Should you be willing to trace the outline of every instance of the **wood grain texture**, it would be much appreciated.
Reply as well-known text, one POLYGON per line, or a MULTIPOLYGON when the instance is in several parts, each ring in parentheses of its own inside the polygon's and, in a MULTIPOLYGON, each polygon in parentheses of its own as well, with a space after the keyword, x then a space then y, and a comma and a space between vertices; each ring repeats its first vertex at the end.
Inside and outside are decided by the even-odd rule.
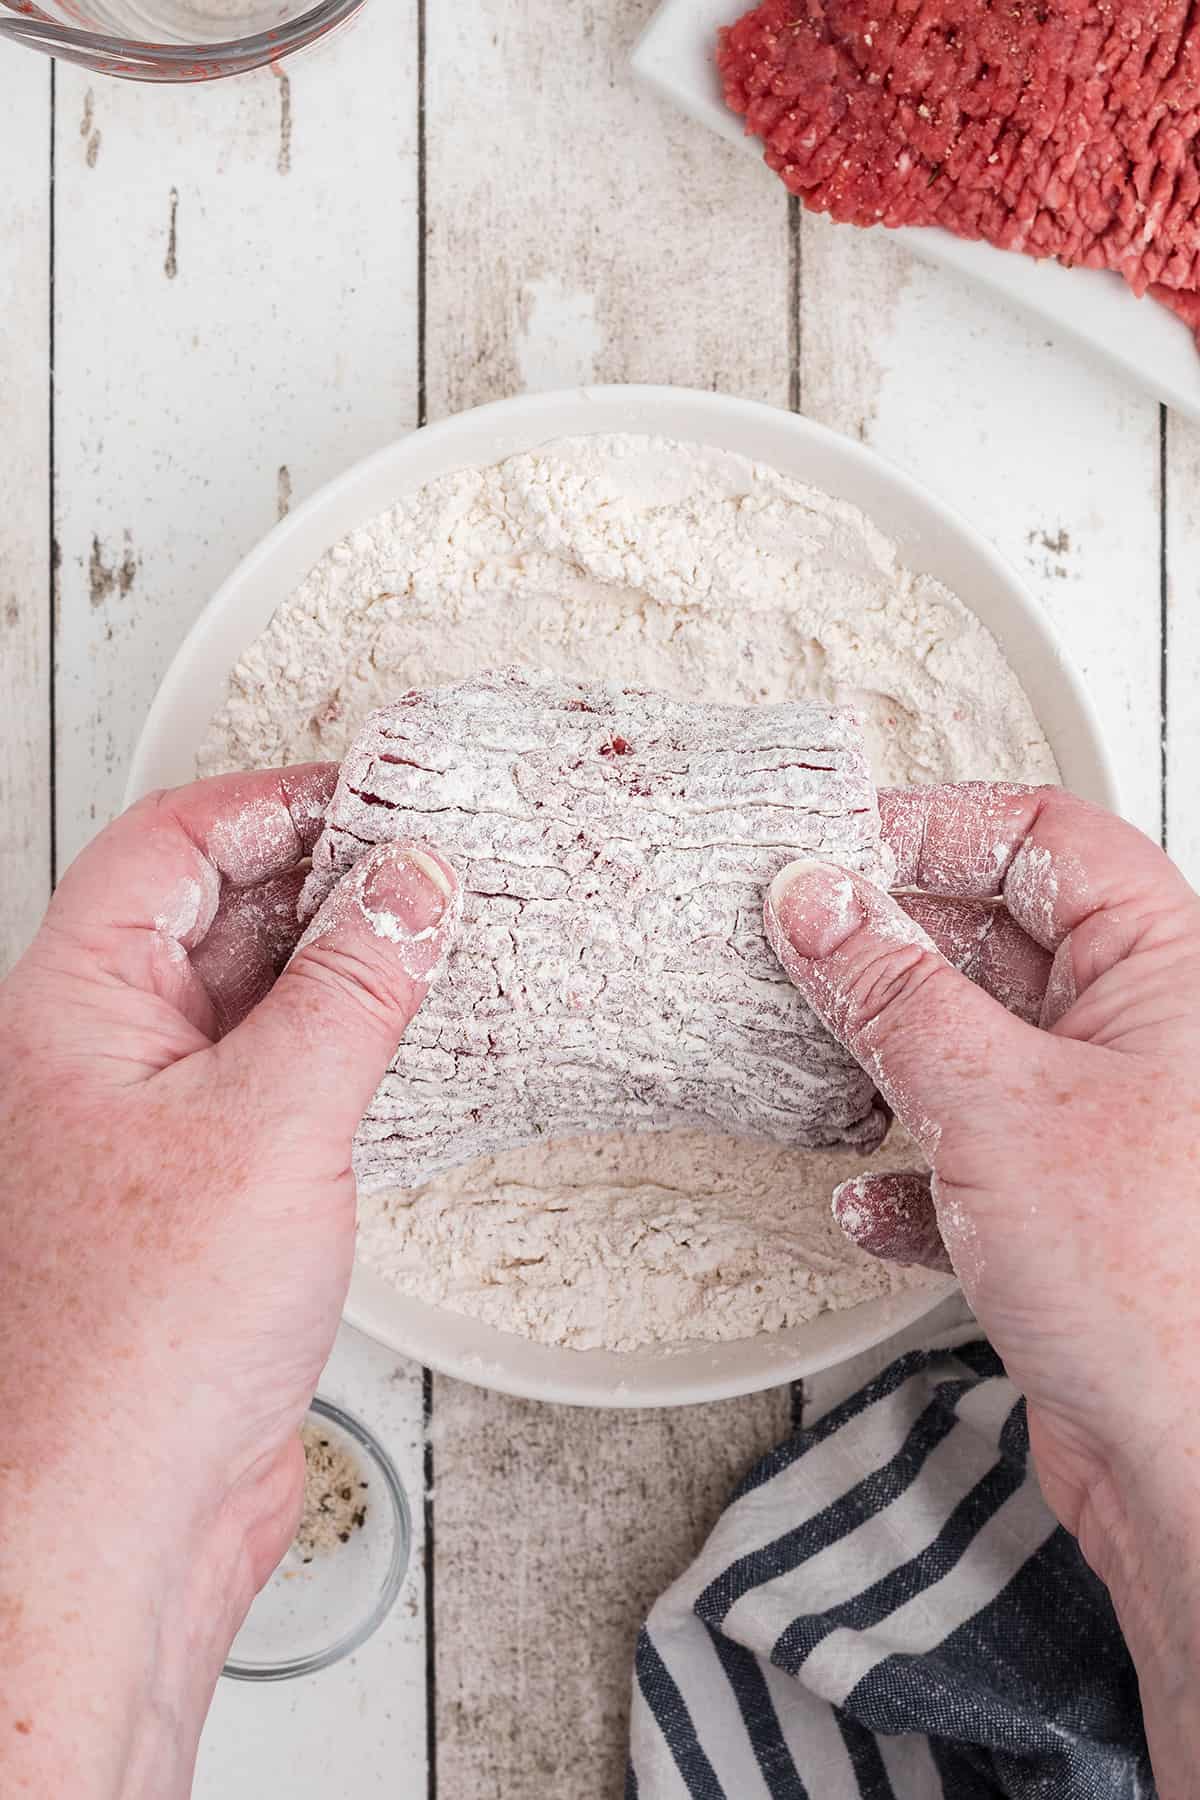
MULTIPOLYGON (((518 391, 593 381, 657 381, 724 390, 787 405, 790 387, 791 285, 787 199, 752 163, 634 88, 626 58, 654 0, 591 0, 565 9, 557 0, 470 0, 461 6, 428 8, 426 394, 430 418, 518 391)), ((582 1800, 620 1792, 631 1653, 638 1625, 657 1589, 688 1560, 741 1466, 787 1431, 788 1394, 665 1415, 597 1414, 531 1407, 438 1378, 434 1386, 436 1673, 439 1792, 461 1800, 582 1800)))
POLYGON ((800 398, 804 412, 873 445, 963 512, 1015 566, 1052 620, 1088 683, 1121 776, 1125 811, 1155 837, 1159 830, 1159 679, 1160 671, 1158 407, 1078 348, 1048 342, 1042 330, 979 289, 916 262, 882 232, 858 233, 806 215, 801 233, 800 398))
MULTIPOLYGON (((66 66, 58 69, 57 418, 61 623, 57 648, 59 833, 64 862, 120 805, 128 756, 167 661, 217 584, 290 505, 417 421, 417 0, 367 6, 354 26, 294 63, 229 82, 174 90, 95 80, 66 66)), ((206 1749, 207 1791, 225 1796, 350 1791, 425 1794, 425 1644, 423 1579, 416 1579, 371 1650, 315 1680, 222 1692, 206 1749)), ((423 1401, 419 1371, 383 1390, 389 1429, 409 1445, 406 1479, 416 1512, 421 1508, 423 1401)))
POLYGON ((354 26, 278 73, 268 69, 234 81, 177 90, 90 80, 82 70, 60 68, 58 118, 57 366, 62 629, 58 650, 60 834, 65 857, 119 806, 129 752, 168 659, 216 585, 290 504, 415 422, 417 407, 417 88, 415 0, 366 7, 354 26))
MULTIPOLYGON (((876 445, 965 511, 1021 570, 1086 672, 1120 765, 1130 813, 1157 835, 1162 797, 1158 410, 1130 387, 968 287, 911 263, 894 242, 800 218, 762 168, 632 87, 625 57, 654 0, 464 0, 455 8, 428 4, 425 401, 431 417, 520 389, 624 378, 709 386, 787 404, 876 445)), ((350 33, 279 74, 172 94, 58 71, 58 532, 62 545, 58 776, 64 857, 118 804, 128 752, 168 656, 215 584, 279 514, 349 462, 414 423, 419 409, 417 0, 378 0, 350 33)), ((698 1545, 744 1466, 789 1428, 787 1392, 674 1413, 590 1413, 541 1408, 440 1379, 434 1384, 436 1727, 442 1800, 572 1800, 620 1793, 631 1648, 640 1618, 698 1545)), ((25 52, 1 52, 0 290, 3 294, 0 582, 0 965, 28 932, 45 898, 49 867, 47 363, 48 67, 25 52)), ((200 1795, 380 1793, 397 1800, 426 1796, 424 1583, 410 1581, 397 1614, 364 1656, 313 1682, 220 1690, 201 1756, 200 1795)), ((1171 422, 1167 444, 1167 820, 1172 850, 1200 879, 1200 812, 1193 797, 1200 744, 1200 436, 1171 422)), ((421 1386, 413 1371, 369 1350, 342 1395, 385 1430, 421 1514, 421 1386)))
POLYGON ((0 166, 5 171, 0 193, 0 401, 4 424, 0 437, 0 823, 0 976, 6 971, 33 933, 49 895, 51 875, 50 727, 50 450, 49 446, 50 186, 51 71, 47 64, 12 44, 0 45, 0 166))
POLYGON ((1200 428, 1173 415, 1165 423, 1163 467, 1165 482, 1165 592, 1167 627, 1165 702, 1165 819, 1167 847, 1193 885, 1200 889, 1200 654, 1200 428))
POLYGON ((653 0, 584 0, 567 7, 550 0, 465 0, 464 5, 429 7, 427 101, 428 306, 427 389, 430 418, 511 393, 596 381, 648 381, 714 388, 787 404, 788 263, 786 197, 753 163, 635 87, 628 68, 629 51, 653 9, 653 0))
POLYGON ((789 1430, 789 1392, 785 1389, 702 1408, 633 1412, 583 1411, 528 1403, 445 1381, 438 1383, 434 1442, 437 1479, 438 1788, 455 1800, 597 1800, 620 1795, 626 1755, 628 1699, 636 1631, 656 1596, 686 1567, 748 1465, 789 1430))

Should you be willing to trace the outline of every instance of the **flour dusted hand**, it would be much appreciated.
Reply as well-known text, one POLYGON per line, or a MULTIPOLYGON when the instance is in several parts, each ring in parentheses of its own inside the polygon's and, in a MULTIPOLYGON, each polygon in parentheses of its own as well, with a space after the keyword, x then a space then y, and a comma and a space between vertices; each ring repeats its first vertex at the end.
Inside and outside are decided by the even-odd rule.
POLYGON ((310 911, 371 845, 435 834, 459 869, 464 899, 463 932, 421 1017, 402 1044, 360 1127, 354 1165, 364 1186, 415 1185, 448 1165, 545 1136, 701 1124, 796 1146, 877 1145, 887 1124, 871 1083, 786 982, 762 935, 761 887, 791 856, 821 855, 877 880, 882 872, 878 811, 859 732, 849 715, 804 702, 770 707, 685 706, 660 695, 509 671, 442 689, 412 692, 373 716, 344 763, 301 906, 310 911))
POLYGON ((865 1247, 931 1264, 947 1251, 983 1326, 1027 1400, 1031 1448, 1045 1497, 1109 1585, 1137 1664, 1162 1800, 1192 1800, 1200 1758, 1200 1624, 1197 1349, 1200 1344, 1200 1099, 1200 900, 1160 849, 1127 824, 1059 790, 969 784, 881 795, 881 813, 901 887, 922 892, 920 907, 905 907, 844 869, 804 865, 781 872, 767 898, 768 928, 790 977, 870 1071, 933 1164, 932 1184, 888 1174, 846 1185, 837 1199, 839 1221, 865 1247), (965 919, 977 907, 991 947, 989 986, 1020 1001, 1009 1011, 950 965, 966 948, 965 919))
POLYGON ((445 948, 458 908, 450 867, 423 847, 381 845, 329 899, 296 955, 296 899, 335 771, 316 766, 222 779, 145 799, 104 832, 65 875, 36 940, 0 990, 0 1398, 5 1447, 0 1462, 0 1793, 184 1800, 200 1724, 227 1649, 254 1592, 285 1550, 299 1515, 304 1460, 297 1431, 334 1336, 353 1257, 355 1193, 349 1154, 355 1125, 445 948))

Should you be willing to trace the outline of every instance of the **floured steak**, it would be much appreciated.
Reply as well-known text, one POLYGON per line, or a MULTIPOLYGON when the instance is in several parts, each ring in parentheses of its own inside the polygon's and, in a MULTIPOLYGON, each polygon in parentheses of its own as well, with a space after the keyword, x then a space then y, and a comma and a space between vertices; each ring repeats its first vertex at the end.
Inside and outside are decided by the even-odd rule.
POLYGON ((360 1125, 354 1166, 365 1189, 418 1184, 448 1166, 547 1136, 698 1125, 795 1147, 876 1146, 887 1122, 873 1085, 800 1000, 767 945, 762 923, 763 892, 778 869, 797 856, 817 855, 878 878, 881 872, 880 821, 861 736, 851 715, 806 702, 757 707, 682 704, 658 694, 508 670, 439 689, 411 692, 371 716, 344 762, 300 905, 306 920, 361 855, 381 841, 429 841, 454 862, 464 890, 463 931, 360 1125))

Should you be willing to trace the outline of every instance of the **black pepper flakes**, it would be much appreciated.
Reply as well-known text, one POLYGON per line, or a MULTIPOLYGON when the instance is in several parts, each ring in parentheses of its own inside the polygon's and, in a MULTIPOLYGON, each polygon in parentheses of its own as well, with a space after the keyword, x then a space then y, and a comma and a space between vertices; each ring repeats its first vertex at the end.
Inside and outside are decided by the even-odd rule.
POLYGON ((315 1426, 306 1424, 300 1432, 305 1455, 306 1471, 303 1512, 293 1545, 304 1563, 312 1562, 314 1556, 348 1542, 353 1532, 363 1528, 368 1504, 359 1498, 369 1485, 352 1453, 321 1434, 315 1426))

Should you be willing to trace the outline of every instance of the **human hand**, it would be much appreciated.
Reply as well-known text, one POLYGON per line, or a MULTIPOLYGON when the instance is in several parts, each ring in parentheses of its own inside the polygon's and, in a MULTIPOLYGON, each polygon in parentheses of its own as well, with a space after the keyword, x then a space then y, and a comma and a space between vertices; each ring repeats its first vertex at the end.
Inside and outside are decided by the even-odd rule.
POLYGON ((304 1480, 297 1430, 336 1331, 353 1255, 355 1193, 349 1150, 356 1125, 449 942, 459 907, 451 870, 422 848, 388 845, 364 857, 326 903, 280 978, 298 936, 295 901, 337 770, 316 766, 211 781, 144 800, 99 836, 64 877, 37 937, 0 992, 0 1397, 5 1439, 0 1468, 0 1640, 10 1631, 0 1729, 0 1785, 6 1791, 120 1794, 185 1792, 200 1722, 226 1651, 251 1597, 291 1541, 304 1480), (87 1605, 80 1690, 115 1712, 142 1683, 141 1706, 99 1747, 53 1726, 64 1696, 47 1671, 64 1660, 60 1610, 69 1598, 76 1619, 87 1605), (173 1724, 171 1752, 146 1720, 173 1724))
POLYGON ((1192 1496, 1200 1452, 1196 1351, 1200 1340, 1200 1231, 1195 1223, 1200 1128, 1200 901, 1163 853, 1132 827, 1063 792, 974 785, 881 795, 885 834, 897 856, 897 887, 923 890, 901 902, 830 865, 795 864, 774 882, 766 907, 767 930, 792 981, 869 1072, 932 1164, 932 1179, 871 1177, 840 1189, 834 1210, 861 1243, 913 1260, 936 1262, 942 1243, 987 1333, 1028 1401, 1031 1448, 1046 1499, 1111 1587, 1142 1677, 1152 1749, 1182 1771, 1200 1743, 1193 1709, 1187 1748, 1169 1748, 1179 1725, 1178 1687, 1200 1648, 1200 1601, 1193 1591, 1200 1508, 1192 1496), (990 908, 1002 899, 987 984, 1007 990, 1027 1018, 1014 1016, 953 968, 936 946, 950 939, 988 941, 990 908))

